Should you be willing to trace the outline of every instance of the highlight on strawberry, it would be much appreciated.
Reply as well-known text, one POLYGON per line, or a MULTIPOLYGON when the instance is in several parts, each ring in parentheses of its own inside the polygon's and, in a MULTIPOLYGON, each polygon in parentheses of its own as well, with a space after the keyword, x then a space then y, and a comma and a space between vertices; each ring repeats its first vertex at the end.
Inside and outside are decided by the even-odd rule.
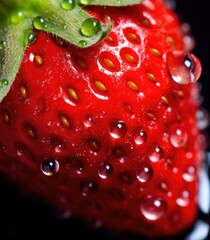
POLYGON ((163 0, 28 0, 1 0, 0 5, 0 98, 0 172, 19 189, 29 196, 37 197, 57 209, 65 210, 85 221, 95 220, 105 229, 115 231, 120 234, 129 233, 148 237, 171 236, 178 234, 192 226, 198 213, 198 196, 199 176, 205 154, 206 139, 196 114, 201 110, 199 86, 197 82, 203 70, 199 60, 192 52, 189 44, 184 41, 187 33, 183 30, 182 23, 173 9, 163 0))

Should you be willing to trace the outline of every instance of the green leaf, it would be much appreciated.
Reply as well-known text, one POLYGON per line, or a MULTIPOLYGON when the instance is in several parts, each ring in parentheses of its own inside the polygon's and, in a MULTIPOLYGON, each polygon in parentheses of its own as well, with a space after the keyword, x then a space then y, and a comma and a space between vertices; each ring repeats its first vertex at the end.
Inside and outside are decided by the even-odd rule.
POLYGON ((53 0, 49 1, 45 1, 49 4, 41 4, 37 14, 40 14, 35 18, 33 23, 35 28, 39 30, 43 30, 56 35, 75 45, 79 47, 88 47, 98 43, 100 41, 108 34, 111 29, 111 23, 107 23, 107 25, 98 22, 87 13, 83 9, 77 5, 71 10, 66 10, 61 6, 62 2, 53 0), (86 31, 83 31, 85 27, 84 26, 86 22, 89 18, 89 27, 87 24, 86 28, 93 29, 92 34, 85 34, 86 31), (93 19, 92 26, 91 23, 91 19, 93 19))
POLYGON ((93 5, 110 6, 126 6, 138 4, 143 2, 145 0, 78 0, 79 4, 84 5, 93 5))
POLYGON ((20 22, 12 25, 6 29, 0 31, 1 43, 0 47, 1 51, 0 52, 1 56, 0 73, 0 101, 5 97, 9 90, 18 72, 24 53, 25 49, 27 45, 27 34, 29 27, 30 29, 31 23, 28 21, 22 21, 20 22))

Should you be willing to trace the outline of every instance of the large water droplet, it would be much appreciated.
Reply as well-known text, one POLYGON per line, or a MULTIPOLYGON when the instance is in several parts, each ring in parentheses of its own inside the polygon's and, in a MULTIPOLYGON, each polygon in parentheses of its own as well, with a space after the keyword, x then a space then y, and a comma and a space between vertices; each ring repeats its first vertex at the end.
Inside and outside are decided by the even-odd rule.
POLYGON ((48 26, 47 25, 46 20, 42 17, 39 16, 35 18, 33 24, 36 29, 39 30, 47 29, 48 26))
POLYGON ((171 76, 172 80, 178 84, 183 85, 187 85, 198 80, 200 76, 202 71, 202 67, 200 62, 198 58, 193 54, 188 52, 182 51, 172 51, 167 53, 167 62, 168 70, 171 76))
POLYGON ((172 145, 177 148, 180 147, 184 146, 186 144, 188 137, 188 135, 186 131, 183 127, 178 125, 174 125, 174 127, 173 125, 169 132, 169 139, 172 145))
POLYGON ((78 42, 78 46, 82 48, 87 46, 87 42, 85 40, 81 40, 78 42))
POLYGON ((111 164, 107 162, 103 162, 99 164, 98 171, 99 176, 103 179, 105 179, 109 177, 113 172, 113 168, 111 164))
POLYGON ((190 200, 190 196, 189 192, 185 190, 186 191, 183 191, 177 199, 176 202, 179 206, 184 207, 185 207, 189 204, 190 200))
POLYGON ((97 33, 101 31, 101 25, 99 21, 97 19, 93 18, 89 18, 87 19, 82 23, 81 28, 81 32, 84 36, 89 37, 96 35, 97 33))
POLYGON ((91 116, 87 116, 84 121, 84 125, 88 128, 88 127, 92 127, 95 123, 95 119, 91 116))
POLYGON ((160 197, 156 197, 151 195, 147 195, 147 196, 143 198, 140 204, 140 210, 142 214, 146 219, 151 221, 155 221, 161 218, 164 214, 166 212, 167 206, 166 202, 160 197))
POLYGON ((137 171, 136 176, 139 181, 139 182, 143 183, 147 182, 152 178, 153 174, 153 169, 149 166, 144 166, 140 167, 137 171))
POLYGON ((61 5, 62 9, 67 10, 72 10, 75 6, 75 0, 63 0, 61 3, 61 5))
POLYGON ((53 159, 46 159, 41 163, 40 167, 42 172, 47 176, 51 176, 57 173, 59 169, 59 164, 57 160, 53 159))
POLYGON ((127 130, 127 125, 121 120, 114 122, 110 125, 110 127, 109 131, 111 136, 116 139, 123 137, 126 134, 127 130))
POLYGON ((150 161, 155 162, 159 161, 163 156, 164 152, 162 148, 158 146, 155 146, 151 148, 150 151, 149 155, 148 156, 150 160, 150 161))
POLYGON ((0 87, 4 87, 8 85, 9 83, 10 82, 6 79, 2 79, 1 81, 0 79, 0 87))
POLYGON ((197 175, 196 170, 197 169, 193 166, 189 166, 183 174, 183 179, 188 182, 191 182, 195 180, 197 175))
POLYGON ((145 131, 141 129, 136 129, 134 132, 134 133, 133 137, 134 135, 134 140, 137 145, 143 145, 141 144, 145 143, 146 139, 147 139, 147 135, 145 131))

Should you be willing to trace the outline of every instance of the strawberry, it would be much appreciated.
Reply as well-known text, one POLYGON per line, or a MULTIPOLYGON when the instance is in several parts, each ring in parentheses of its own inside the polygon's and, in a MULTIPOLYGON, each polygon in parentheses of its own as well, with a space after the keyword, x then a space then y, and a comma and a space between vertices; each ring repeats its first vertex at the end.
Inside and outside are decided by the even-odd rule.
MULTIPOLYGON (((200 62, 183 40, 187 33, 183 31, 182 25, 176 13, 162 0, 129 1, 79 1, 81 6, 75 1, 32 0, 25 4, 20 1, 9 1, 15 6, 10 16, 3 14, 5 20, 1 23, 1 50, 2 60, 1 65, 0 92, 2 100, 0 106, 0 172, 27 194, 37 197, 58 209, 64 209, 84 221, 95 221, 106 229, 151 237, 176 235, 192 226, 197 215, 197 196, 200 170, 205 149, 205 138, 197 122, 196 114, 200 108, 198 80, 202 69, 200 62)), ((6 1, 2 1, 2 10, 7 9, 8 5, 6 1)))

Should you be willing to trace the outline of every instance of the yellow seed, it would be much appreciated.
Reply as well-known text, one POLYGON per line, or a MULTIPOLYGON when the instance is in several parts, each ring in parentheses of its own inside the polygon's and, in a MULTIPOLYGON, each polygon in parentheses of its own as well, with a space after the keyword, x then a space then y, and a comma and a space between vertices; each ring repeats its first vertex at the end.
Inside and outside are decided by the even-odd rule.
POLYGON ((27 89, 24 85, 21 85, 20 88, 20 92, 23 97, 23 98, 27 98, 27 92, 28 94, 27 89))
POLYGON ((27 124, 25 127, 26 131, 28 136, 34 139, 38 138, 37 137, 37 134, 35 128, 32 126, 27 124))
POLYGON ((156 83, 156 77, 151 73, 147 73, 147 76, 150 81, 156 83))
POLYGON ((169 191, 168 190, 168 187, 166 183, 165 182, 161 182, 160 184, 160 188, 165 192, 169 191))
POLYGON ((150 27, 150 24, 149 20, 145 19, 144 18, 141 22, 144 27, 150 27))
POLYGON ((182 98, 184 97, 184 92, 182 90, 178 90, 177 93, 178 96, 182 98))
POLYGON ((160 57, 161 55, 160 51, 158 49, 154 48, 150 48, 150 53, 155 56, 160 57))
POLYGON ((173 38, 169 36, 168 36, 166 40, 169 45, 174 46, 175 44, 175 42, 173 38))
POLYGON ((76 91, 72 88, 68 88, 68 93, 71 99, 75 100, 73 101, 78 101, 78 95, 76 91))
POLYGON ((164 96, 162 96, 161 99, 163 103, 163 104, 168 105, 169 105, 169 103, 168 99, 164 96))
POLYGON ((106 39, 106 41, 112 44, 114 43, 114 41, 112 37, 110 36, 109 35, 106 39))
POLYGON ((63 126, 67 128, 70 128, 70 122, 68 118, 64 115, 62 115, 64 114, 60 115, 60 121, 63 126))
POLYGON ((35 55, 34 59, 36 64, 40 66, 43 64, 43 60, 41 56, 39 55, 35 55))
POLYGON ((155 114, 152 112, 147 112, 147 118, 151 120, 155 119, 155 114))
POLYGON ((138 92, 139 90, 138 86, 132 81, 127 81, 127 86, 132 90, 138 92))
POLYGON ((76 63, 79 67, 83 69, 87 69, 88 67, 84 60, 80 58, 78 58, 77 60, 76 58, 76 63))
POLYGON ((89 139, 88 142, 90 147, 93 151, 97 151, 99 148, 97 141, 94 139, 89 139))
POLYGON ((126 54, 124 55, 126 60, 130 63, 136 63, 135 59, 132 55, 128 54, 126 54))
POLYGON ((107 92, 107 89, 105 85, 100 81, 96 80, 95 82, 94 80, 94 84, 97 89, 102 92, 107 92))
POLYGON ((131 41, 138 42, 138 40, 137 35, 136 35, 133 33, 129 33, 131 32, 127 33, 127 38, 131 41))
POLYGON ((8 112, 4 112, 3 117, 4 122, 7 124, 11 122, 11 120, 10 116, 8 112))
POLYGON ((109 59, 108 58, 104 58, 103 61, 106 67, 112 69, 116 69, 116 67, 113 62, 109 59))

